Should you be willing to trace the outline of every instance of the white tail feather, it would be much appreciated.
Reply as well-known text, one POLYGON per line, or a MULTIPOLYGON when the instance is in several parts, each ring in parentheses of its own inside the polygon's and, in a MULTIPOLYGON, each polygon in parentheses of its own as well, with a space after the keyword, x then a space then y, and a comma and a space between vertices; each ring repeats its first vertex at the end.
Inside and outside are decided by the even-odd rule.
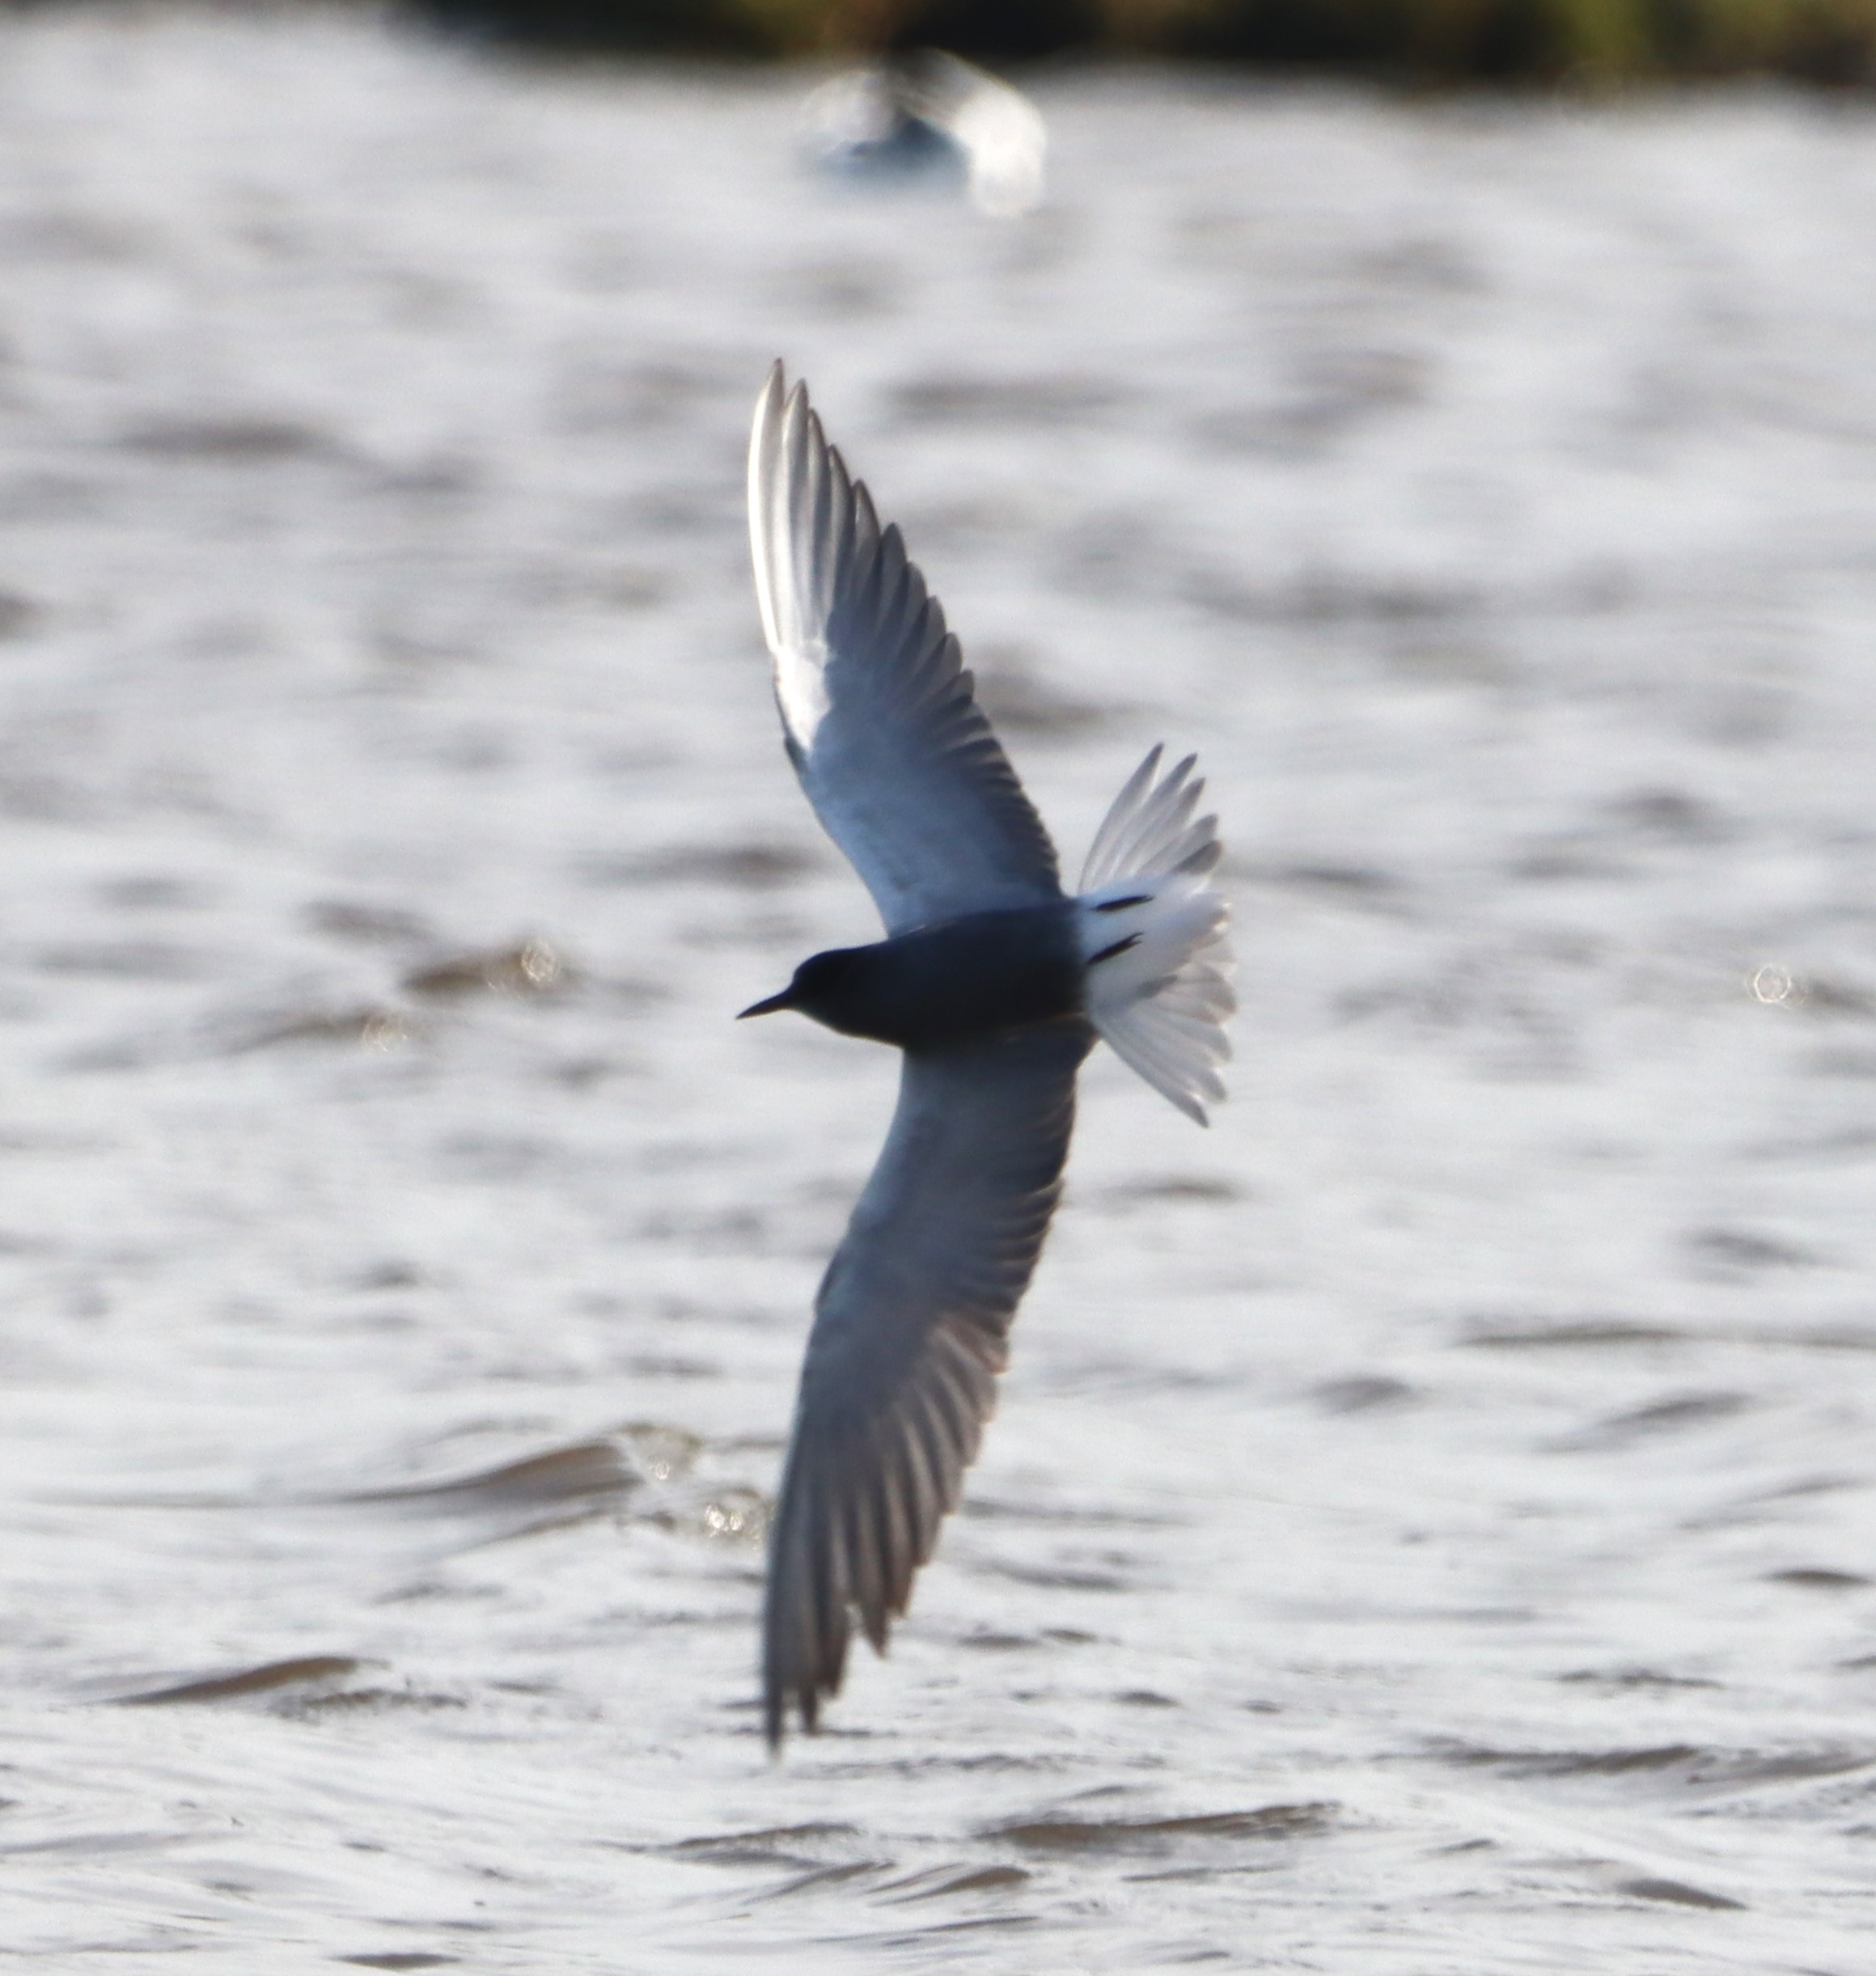
POLYGON ((1212 815, 1192 819, 1205 785, 1190 776, 1196 758, 1188 757, 1156 781, 1162 749, 1155 747, 1120 791, 1096 834, 1080 880, 1078 921, 1089 1016, 1104 1039, 1145 1080, 1201 1125, 1209 1122, 1202 1100, 1221 1101, 1226 1093, 1215 1066, 1231 1056, 1223 1024, 1237 1005, 1227 978, 1234 961, 1224 931, 1230 909, 1209 879, 1222 852, 1212 815))

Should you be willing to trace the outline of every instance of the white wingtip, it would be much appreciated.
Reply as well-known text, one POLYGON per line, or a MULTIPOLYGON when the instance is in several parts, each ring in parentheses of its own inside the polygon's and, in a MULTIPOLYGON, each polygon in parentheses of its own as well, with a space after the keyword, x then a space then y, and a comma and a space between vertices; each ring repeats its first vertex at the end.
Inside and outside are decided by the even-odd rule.
POLYGON ((771 366, 752 418, 747 472, 748 518, 754 579, 764 637, 775 662, 775 690, 785 726, 797 747, 808 748, 828 709, 824 629, 854 528, 854 490, 837 451, 828 445, 802 381, 788 388, 783 365, 779 359, 771 366))

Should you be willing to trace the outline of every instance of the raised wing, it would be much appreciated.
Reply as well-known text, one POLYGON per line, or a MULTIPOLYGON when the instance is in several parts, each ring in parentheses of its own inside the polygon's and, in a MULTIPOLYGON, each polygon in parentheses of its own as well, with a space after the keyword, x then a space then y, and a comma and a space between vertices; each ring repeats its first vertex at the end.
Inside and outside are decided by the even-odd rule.
POLYGON ((748 463, 750 527, 756 590, 789 753, 820 822, 867 884, 890 933, 971 912, 1038 903, 1061 896, 1055 850, 972 694, 972 677, 895 526, 882 530, 866 486, 851 480, 798 383, 789 392, 777 362, 756 404, 748 463))
POLYGON ((899 1102, 887 1140, 820 1288, 771 1542, 764 1627, 764 1685, 767 1737, 779 1745, 792 1706, 812 1729, 822 1701, 841 1685, 853 1608, 874 1648, 883 1652, 890 1618, 905 1611, 914 1572, 930 1558, 942 1517, 954 1507, 993 1404, 1014 1312, 1027 1284, 1057 1201, 1074 1115, 1075 1075, 1095 1037, 1088 1024, 1073 1018, 936 1051, 905 1055, 899 1102))

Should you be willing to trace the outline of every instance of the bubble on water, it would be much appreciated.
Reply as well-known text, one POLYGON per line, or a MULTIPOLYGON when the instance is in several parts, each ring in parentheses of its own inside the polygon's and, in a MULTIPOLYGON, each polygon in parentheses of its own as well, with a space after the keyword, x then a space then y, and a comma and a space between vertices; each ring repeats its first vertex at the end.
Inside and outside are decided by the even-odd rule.
POLYGON ((703 1505, 699 1519, 702 1534, 708 1538, 722 1541, 756 1542, 766 1536, 770 1508, 767 1500, 754 1490, 732 1488, 723 1491, 703 1505))
POLYGON ((546 941, 538 938, 527 941, 520 949, 518 958, 520 971, 530 986, 536 989, 544 989, 558 982, 565 969, 560 954, 546 941))
POLYGON ((1764 1005, 1790 1005, 1802 999, 1802 985, 1788 969, 1776 964, 1764 964, 1748 975, 1747 987, 1755 1000, 1764 1005))

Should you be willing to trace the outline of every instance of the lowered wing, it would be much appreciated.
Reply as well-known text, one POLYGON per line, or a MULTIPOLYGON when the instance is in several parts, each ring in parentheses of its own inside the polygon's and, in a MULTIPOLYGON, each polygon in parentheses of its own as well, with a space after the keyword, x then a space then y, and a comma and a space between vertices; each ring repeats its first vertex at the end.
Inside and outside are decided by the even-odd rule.
POLYGON ((1057 1201, 1074 1117, 1075 1075, 1095 1037, 1087 1023, 1074 1018, 904 1058, 899 1102, 886 1145, 821 1285, 802 1377, 791 1445, 772 1531, 764 1625, 764 1686, 767 1737, 779 1745, 791 1707, 812 1729, 823 1699, 840 1688, 854 1610, 874 1648, 883 1651, 890 1618, 905 1611, 914 1572, 930 1557, 941 1517, 953 1507, 993 1405, 1014 1312, 1027 1284, 1057 1201))
POLYGON ((1061 896, 1054 848, 972 694, 972 679, 896 526, 882 529, 866 487, 851 480, 798 383, 789 391, 777 362, 756 405, 748 468, 751 538, 756 590, 789 752, 820 822, 867 884, 890 933, 968 912, 1052 901, 1061 896))

